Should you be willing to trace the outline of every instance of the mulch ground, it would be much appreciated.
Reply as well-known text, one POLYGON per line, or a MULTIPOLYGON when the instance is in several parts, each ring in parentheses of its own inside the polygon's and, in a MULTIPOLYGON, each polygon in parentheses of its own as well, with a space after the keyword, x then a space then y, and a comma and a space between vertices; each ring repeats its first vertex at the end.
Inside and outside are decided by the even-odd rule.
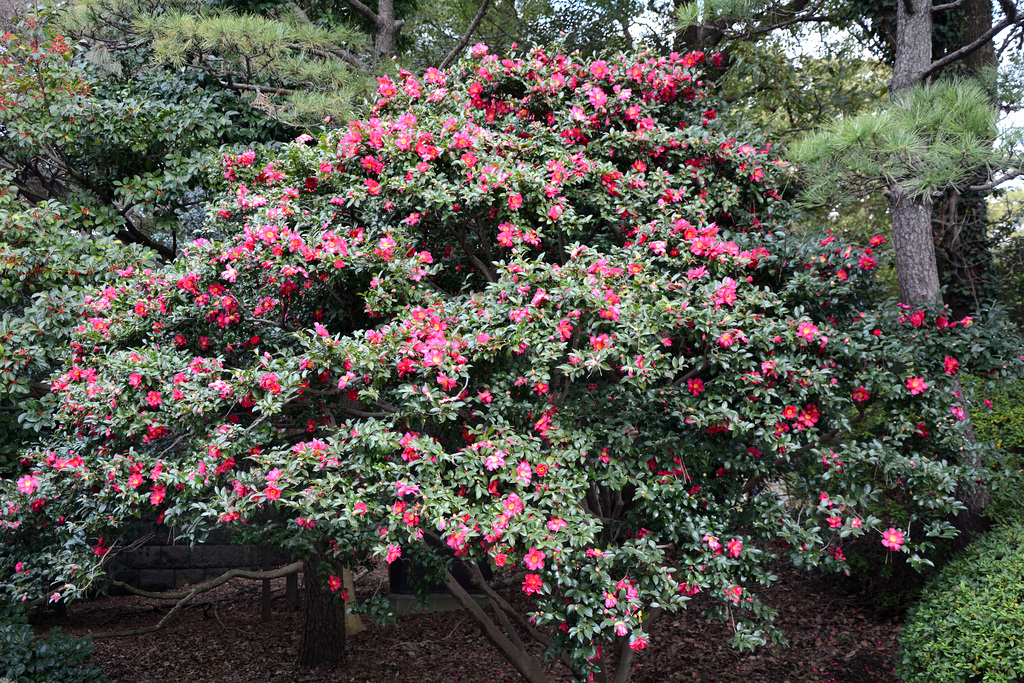
MULTIPOLYGON (((200 597, 158 633, 97 640, 92 664, 103 669, 113 681, 137 683, 502 683, 522 680, 479 633, 471 619, 463 611, 402 617, 396 627, 372 627, 347 639, 348 662, 341 667, 304 670, 294 666, 302 622, 301 608, 292 610, 283 599, 284 579, 275 581, 274 617, 267 623, 260 619, 260 583, 236 579, 200 597)), ((739 652, 728 647, 729 626, 701 618, 700 600, 689 603, 696 608, 662 618, 653 629, 650 646, 635 659, 634 683, 709 681, 788 683, 853 683, 898 680, 894 673, 900 615, 876 607, 870 596, 852 589, 841 578, 779 566, 779 582, 759 592, 765 602, 780 611, 776 622, 789 640, 789 646, 739 652)), ((131 596, 114 596, 70 605, 66 619, 51 618, 44 626, 59 625, 74 635, 135 628, 155 624, 174 604, 131 596)), ((359 594, 380 588, 383 572, 373 572, 358 585, 359 594)), ((566 670, 556 665, 549 666, 554 681, 569 681, 566 670)))

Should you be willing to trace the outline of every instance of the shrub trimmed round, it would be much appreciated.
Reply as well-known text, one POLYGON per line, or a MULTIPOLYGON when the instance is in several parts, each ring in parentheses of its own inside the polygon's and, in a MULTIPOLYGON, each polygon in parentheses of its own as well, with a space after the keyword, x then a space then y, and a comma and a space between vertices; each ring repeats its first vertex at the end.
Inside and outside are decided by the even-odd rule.
POLYGON ((900 637, 901 662, 897 671, 906 683, 931 683, 975 681, 990 683, 1024 680, 1024 523, 1005 525, 985 535, 946 566, 926 587, 918 604, 911 610, 900 637))

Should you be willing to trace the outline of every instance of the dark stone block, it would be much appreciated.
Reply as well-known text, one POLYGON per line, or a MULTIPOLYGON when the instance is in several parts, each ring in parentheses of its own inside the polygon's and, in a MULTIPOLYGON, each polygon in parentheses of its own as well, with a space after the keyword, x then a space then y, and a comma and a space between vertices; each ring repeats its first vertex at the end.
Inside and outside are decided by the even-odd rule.
POLYGON ((191 558, 193 567, 219 567, 232 565, 238 554, 233 552, 233 548, 229 546, 213 545, 199 545, 192 549, 191 558))
POLYGON ((156 546, 144 546, 123 555, 124 564, 127 568, 140 569, 160 568, 160 548, 156 546))
POLYGON ((161 562, 161 567, 166 568, 181 569, 185 569, 191 566, 191 549, 187 546, 175 545, 165 546, 160 548, 161 562))
MULTIPOLYGON (((114 575, 114 579, 135 587, 138 587, 139 577, 139 571, 135 570, 120 570, 114 575)), ((126 590, 112 586, 109 593, 116 595, 128 594, 126 590)))
POLYGON ((175 572, 175 587, 179 588, 185 585, 193 584, 202 582, 205 578, 205 570, 192 568, 194 569, 183 569, 175 572))
POLYGON ((204 543, 206 544, 219 545, 231 545, 230 534, 228 531, 222 528, 215 528, 211 530, 204 543))
POLYGON ((160 591, 169 590, 175 588, 175 571, 167 569, 144 569, 139 571, 138 588, 149 591, 160 591))

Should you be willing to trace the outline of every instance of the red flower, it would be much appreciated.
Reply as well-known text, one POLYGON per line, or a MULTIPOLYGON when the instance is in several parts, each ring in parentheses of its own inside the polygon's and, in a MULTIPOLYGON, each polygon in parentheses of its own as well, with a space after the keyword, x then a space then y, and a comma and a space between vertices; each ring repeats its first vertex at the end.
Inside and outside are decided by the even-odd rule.
POLYGON ((538 574, 526 574, 522 585, 524 593, 531 594, 540 592, 544 585, 538 574))

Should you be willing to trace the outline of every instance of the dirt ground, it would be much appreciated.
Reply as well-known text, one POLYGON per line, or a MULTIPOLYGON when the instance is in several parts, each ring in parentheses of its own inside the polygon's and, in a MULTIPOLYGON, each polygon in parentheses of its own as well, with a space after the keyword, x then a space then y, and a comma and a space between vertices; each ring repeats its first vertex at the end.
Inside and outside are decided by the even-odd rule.
MULTIPOLYGON (((260 612, 260 582, 236 579, 197 599, 195 605, 176 615, 162 631, 143 635, 97 640, 92 664, 103 668, 113 681, 140 683, 455 683, 501 683, 521 680, 462 611, 402 617, 396 627, 373 627, 348 638, 346 665, 305 671, 294 666, 302 621, 301 609, 291 609, 284 599, 284 579, 274 581, 273 620, 263 623, 260 612)), ((876 607, 870 597, 852 589, 840 578, 779 566, 779 582, 758 593, 779 612, 776 622, 790 642, 789 647, 766 647, 752 653, 729 648, 727 625, 702 619, 699 599, 685 612, 664 617, 653 627, 650 646, 635 658, 634 683, 690 681, 796 683, 852 683, 899 680, 894 675, 900 615, 876 607)), ((75 636, 155 624, 174 604, 140 597, 116 596, 72 604, 65 619, 50 618, 46 626, 60 625, 75 636)), ((378 570, 359 582, 358 593, 379 589, 384 573, 378 570)), ((554 664, 549 669, 555 681, 569 681, 566 669, 554 664)))

